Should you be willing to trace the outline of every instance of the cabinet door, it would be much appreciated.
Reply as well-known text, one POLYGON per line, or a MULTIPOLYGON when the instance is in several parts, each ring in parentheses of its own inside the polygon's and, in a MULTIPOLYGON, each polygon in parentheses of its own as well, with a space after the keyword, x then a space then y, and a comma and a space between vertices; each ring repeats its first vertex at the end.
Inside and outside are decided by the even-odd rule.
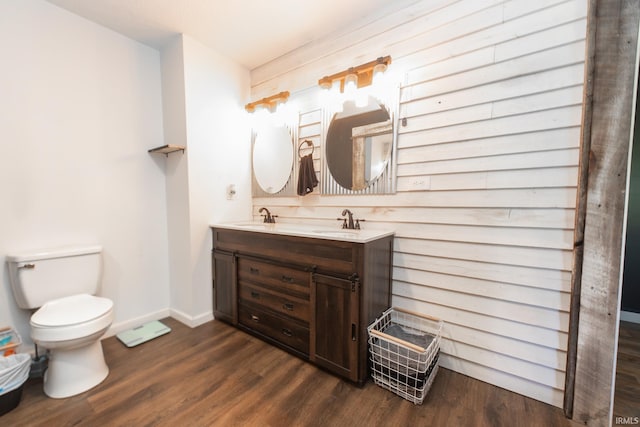
POLYGON ((215 318, 229 322, 235 325, 238 321, 237 308, 236 273, 236 264, 235 255, 231 253, 222 251, 213 251, 213 257, 212 261, 213 269, 213 310, 215 318))
POLYGON ((310 358, 319 365, 335 373, 354 381, 358 381, 358 345, 359 337, 358 312, 359 306, 358 302, 359 288, 357 281, 344 280, 336 277, 314 274, 312 283, 313 289, 311 294, 315 297, 314 306, 315 310, 311 333, 311 351, 310 358))

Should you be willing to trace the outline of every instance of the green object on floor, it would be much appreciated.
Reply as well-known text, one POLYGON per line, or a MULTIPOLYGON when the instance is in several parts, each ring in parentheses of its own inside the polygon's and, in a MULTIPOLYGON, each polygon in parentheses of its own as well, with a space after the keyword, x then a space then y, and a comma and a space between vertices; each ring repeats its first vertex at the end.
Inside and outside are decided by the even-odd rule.
POLYGON ((127 347, 133 347, 168 333, 172 330, 171 329, 159 321, 152 321, 142 325, 120 333, 115 336, 127 347))

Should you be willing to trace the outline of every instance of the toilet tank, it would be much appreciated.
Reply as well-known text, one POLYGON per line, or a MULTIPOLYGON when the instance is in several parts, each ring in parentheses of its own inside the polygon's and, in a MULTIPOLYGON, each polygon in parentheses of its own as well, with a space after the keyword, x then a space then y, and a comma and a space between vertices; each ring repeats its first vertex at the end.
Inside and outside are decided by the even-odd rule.
POLYGON ((40 307, 50 300, 67 296, 85 293, 91 295, 96 294, 99 288, 102 271, 102 247, 98 245, 54 248, 14 254, 6 256, 9 272, 9 278, 15 299, 19 307, 26 309, 32 309, 40 307))

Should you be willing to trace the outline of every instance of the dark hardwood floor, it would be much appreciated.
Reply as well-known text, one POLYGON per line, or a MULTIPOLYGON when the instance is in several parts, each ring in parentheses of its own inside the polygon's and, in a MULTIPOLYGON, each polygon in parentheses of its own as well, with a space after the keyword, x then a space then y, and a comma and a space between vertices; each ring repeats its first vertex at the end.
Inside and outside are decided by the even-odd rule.
POLYGON ((114 336, 103 341, 105 356, 111 370, 109 377, 97 387, 83 394, 62 400, 49 399, 43 394, 41 381, 30 380, 26 383, 22 400, 18 408, 0 418, 1 426, 229 426, 459 426, 524 427, 575 426, 579 425, 564 418, 562 410, 441 368, 423 405, 415 405, 376 385, 370 380, 361 388, 344 381, 274 347, 218 321, 209 322, 197 328, 191 329, 172 319, 164 319, 165 323, 173 329, 171 333, 128 350, 114 336))
POLYGON ((640 324, 624 322, 620 323, 616 376, 616 384, 614 398, 614 412, 613 425, 619 424, 623 424, 625 417, 629 421, 636 421, 632 424, 637 424, 640 419, 640 324))

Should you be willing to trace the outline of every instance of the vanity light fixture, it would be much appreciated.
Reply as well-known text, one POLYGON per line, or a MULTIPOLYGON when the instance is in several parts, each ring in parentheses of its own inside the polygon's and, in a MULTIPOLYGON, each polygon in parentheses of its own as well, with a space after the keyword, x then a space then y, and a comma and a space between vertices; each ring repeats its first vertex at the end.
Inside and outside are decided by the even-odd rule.
POLYGON ((318 81, 318 85, 323 89, 329 90, 335 81, 339 81, 340 85, 340 92, 345 93, 349 91, 349 87, 353 85, 354 88, 362 88, 372 84, 375 76, 384 72, 392 61, 389 55, 384 57, 380 57, 375 60, 359 65, 329 76, 324 76, 318 81))
POLYGON ((258 108, 263 108, 271 112, 275 112, 276 108, 281 104, 285 103, 289 97, 290 93, 286 90, 275 95, 263 98, 257 101, 252 102, 245 105, 245 110, 252 114, 258 108))

